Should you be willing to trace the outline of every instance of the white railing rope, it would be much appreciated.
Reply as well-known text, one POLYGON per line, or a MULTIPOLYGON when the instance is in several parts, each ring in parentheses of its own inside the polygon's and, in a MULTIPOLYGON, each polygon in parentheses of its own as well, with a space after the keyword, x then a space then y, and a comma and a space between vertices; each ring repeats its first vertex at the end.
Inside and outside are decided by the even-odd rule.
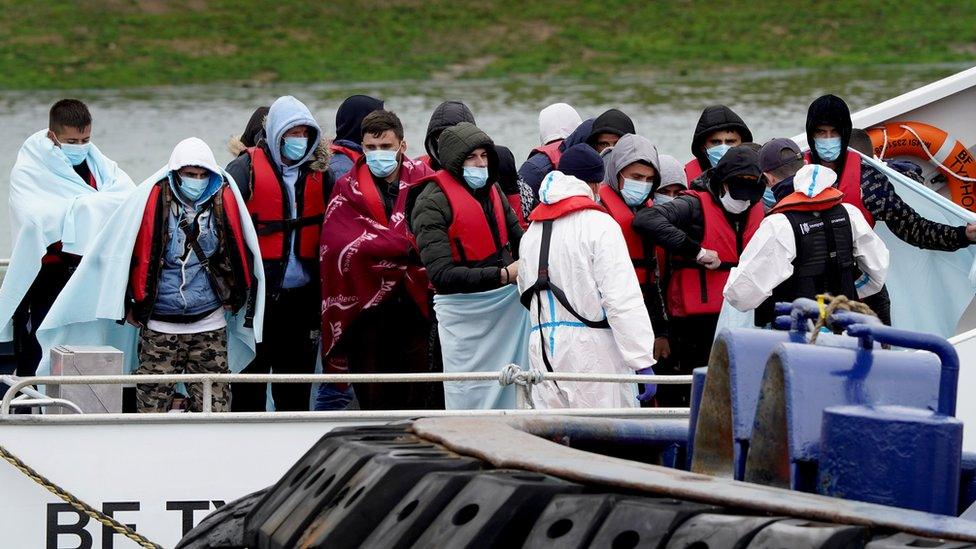
MULTIPOLYGON (((42 376, 8 379, 9 388, 4 395, 0 409, 2 415, 9 414, 11 400, 22 388, 37 385, 112 385, 142 383, 170 384, 181 383, 203 383, 205 394, 213 383, 407 383, 453 381, 502 381, 500 372, 465 372, 459 373, 352 374, 177 374, 155 375, 96 375, 74 376, 42 376)), ((545 372, 538 376, 532 375, 533 380, 572 381, 613 383, 691 384, 691 375, 664 376, 646 376, 640 375, 545 372)), ((209 412, 208 399, 204 399, 204 412, 209 412)))

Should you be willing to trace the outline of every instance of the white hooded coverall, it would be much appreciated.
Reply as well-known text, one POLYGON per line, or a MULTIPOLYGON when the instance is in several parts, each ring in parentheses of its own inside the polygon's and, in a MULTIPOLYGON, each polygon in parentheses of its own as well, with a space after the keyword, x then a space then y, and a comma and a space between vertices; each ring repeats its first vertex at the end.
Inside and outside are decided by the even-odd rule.
MULTIPOLYGON (((565 292, 568 300, 582 317, 595 321, 607 318, 611 329, 588 328, 572 315, 547 291, 540 293, 542 306, 540 327, 539 297, 532 298, 529 315, 532 325, 529 342, 530 367, 535 370, 547 371, 542 356, 542 341, 554 372, 629 374, 654 365, 653 352, 654 334, 622 232, 614 220, 602 210, 585 209, 572 212, 554 220, 549 255, 549 272, 551 281, 565 292)), ((540 408, 570 407, 577 408, 618 408, 639 406, 636 384, 580 382, 557 382, 566 399, 560 398, 551 382, 533 387, 533 403, 540 408)), ((521 294, 537 281, 543 224, 534 221, 521 240, 518 285, 521 294)), ((593 197, 589 187, 579 179, 555 171, 546 176, 540 189, 541 204, 550 205, 571 197, 593 197)))

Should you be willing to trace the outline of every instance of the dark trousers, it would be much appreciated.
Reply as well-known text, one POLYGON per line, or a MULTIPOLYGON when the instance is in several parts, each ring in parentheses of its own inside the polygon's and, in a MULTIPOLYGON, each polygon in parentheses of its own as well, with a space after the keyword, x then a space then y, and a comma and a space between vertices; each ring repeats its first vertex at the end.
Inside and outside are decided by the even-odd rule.
POLYGON ((886 286, 883 286, 879 292, 862 300, 862 302, 869 306, 877 315, 884 325, 891 326, 890 297, 886 286))
MULTIPOLYGON (((320 324, 320 301, 318 288, 313 283, 300 288, 281 290, 276 299, 269 295, 266 301, 263 325, 263 341, 258 344, 255 360, 240 373, 257 374, 314 374, 320 324)), ((311 383, 276 383, 271 386, 276 411, 309 411, 311 383)), ((233 383, 231 408, 233 412, 266 411, 266 385, 258 383, 233 383)))
POLYGON ((13 317, 14 343, 14 351, 17 363, 16 372, 18 376, 33 376, 36 372, 42 352, 36 337, 37 331, 61 291, 69 279, 76 265, 67 261, 43 265, 13 317))
MULTIPOLYGON (((660 366, 655 365, 655 373, 659 375, 690 375, 695 367, 707 366, 719 315, 697 315, 685 317, 670 317, 669 334, 671 357, 660 366)), ((690 385, 659 385, 656 397, 658 405, 664 407, 688 407, 690 400, 690 385)))
MULTIPOLYGON (((362 312, 343 336, 333 352, 346 358, 350 373, 361 374, 384 373, 425 373, 428 368, 428 343, 430 324, 412 300, 404 292, 397 292, 381 304, 362 312)), ((429 383, 355 383, 355 393, 362 410, 425 409, 429 383)))

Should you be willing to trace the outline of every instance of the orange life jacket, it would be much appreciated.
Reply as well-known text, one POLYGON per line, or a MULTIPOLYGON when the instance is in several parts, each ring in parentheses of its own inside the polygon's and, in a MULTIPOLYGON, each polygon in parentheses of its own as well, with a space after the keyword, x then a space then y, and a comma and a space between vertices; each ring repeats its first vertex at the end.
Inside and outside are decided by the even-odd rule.
POLYGON ((263 260, 282 260, 288 257, 288 234, 294 230, 294 248, 299 259, 318 261, 320 232, 326 204, 322 172, 312 171, 301 174, 295 184, 296 209, 300 214, 294 218, 289 217, 288 195, 283 182, 262 147, 247 148, 251 158, 252 174, 252 191, 247 203, 257 234, 263 260))
POLYGON ((444 170, 440 170, 426 180, 436 183, 445 194, 451 209, 451 223, 448 230, 453 260, 457 262, 479 262, 499 253, 509 242, 509 238, 501 194, 496 185, 491 185, 490 196, 494 219, 489 221, 482 206, 465 186, 444 170), (489 223, 495 223, 498 236, 497 243, 489 223))
POLYGON ((718 269, 709 270, 697 263, 694 258, 672 257, 670 267, 670 279, 667 294, 668 313, 676 317, 720 313, 723 301, 723 290, 732 267, 737 265, 741 253, 758 228, 764 216, 762 203, 755 204, 748 210, 746 225, 739 236, 729 222, 721 205, 717 203, 709 192, 701 190, 689 190, 682 193, 694 196, 700 201, 703 214, 703 240, 700 247, 716 251, 722 264, 718 269))

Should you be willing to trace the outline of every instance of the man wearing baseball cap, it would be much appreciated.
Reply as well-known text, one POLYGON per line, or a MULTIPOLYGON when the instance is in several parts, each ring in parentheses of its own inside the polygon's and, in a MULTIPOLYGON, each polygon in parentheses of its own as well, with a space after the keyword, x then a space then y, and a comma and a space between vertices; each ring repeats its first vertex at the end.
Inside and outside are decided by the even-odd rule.
MULTIPOLYGON (((738 265, 732 269, 723 292, 725 299, 738 310, 744 312, 755 309, 755 324, 763 328, 774 320, 775 302, 788 302, 801 297, 812 298, 825 293, 859 300, 877 293, 884 285, 889 263, 889 254, 885 245, 872 229, 858 208, 843 201, 844 194, 834 186, 838 176, 831 169, 820 165, 805 165, 788 178, 792 181, 794 192, 781 199, 762 222, 743 252, 738 265)), ((773 153, 784 142, 763 151, 773 153)))
MULTIPOLYGON (((768 190, 764 198, 771 193, 774 197, 773 205, 794 192, 793 183, 794 174, 804 165, 804 160, 796 143, 789 138, 776 138, 763 145, 759 152, 759 167, 765 176, 768 190)), ((768 204, 771 208, 773 204, 768 204)))

